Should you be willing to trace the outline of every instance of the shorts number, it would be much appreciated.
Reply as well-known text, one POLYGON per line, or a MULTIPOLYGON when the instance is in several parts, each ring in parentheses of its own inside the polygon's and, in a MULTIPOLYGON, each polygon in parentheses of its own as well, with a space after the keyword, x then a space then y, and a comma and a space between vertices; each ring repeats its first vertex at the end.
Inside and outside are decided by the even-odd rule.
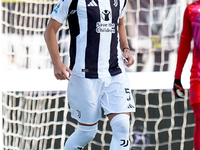
POLYGON ((130 89, 129 88, 125 88, 125 92, 129 95, 128 96, 127 100, 130 101, 131 100, 130 93, 130 89))

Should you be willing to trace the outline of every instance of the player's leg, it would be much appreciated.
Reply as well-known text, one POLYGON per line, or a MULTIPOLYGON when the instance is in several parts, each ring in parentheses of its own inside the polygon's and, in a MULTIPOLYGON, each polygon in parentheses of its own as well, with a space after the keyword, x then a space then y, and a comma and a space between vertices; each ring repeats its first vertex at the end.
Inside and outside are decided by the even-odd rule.
POLYGON ((136 111, 135 110, 135 104, 133 99, 131 93, 129 86, 129 82, 125 79, 127 79, 126 74, 121 74, 111 78, 110 80, 106 80, 106 84, 105 82, 106 88, 104 89, 104 93, 101 100, 101 104, 105 112, 105 115, 107 115, 109 119, 113 134, 112 139, 110 145, 110 150, 129 150, 130 146, 129 136, 130 112, 136 111))
POLYGON ((79 122, 78 127, 68 139, 65 144, 64 150, 82 150, 85 146, 86 145, 95 137, 97 130, 97 123, 93 124, 84 124, 80 123, 79 122))
POLYGON ((195 150, 200 150, 200 141, 199 143, 200 139, 200 91, 199 93, 200 89, 200 82, 198 81, 199 82, 195 81, 197 82, 191 82, 190 91, 189 90, 190 103, 193 109, 195 120, 194 138, 194 146, 195 150))
POLYGON ((192 107, 194 112, 195 122, 194 137, 194 146, 195 150, 200 150, 200 141, 199 143, 200 139, 200 103, 195 103, 197 104, 193 104, 192 107))
POLYGON ((110 121, 110 123, 112 130, 113 134, 112 139, 110 145, 110 150, 128 150, 130 149, 129 132, 130 120, 129 122, 130 114, 131 113, 119 113, 121 114, 111 113, 113 114, 109 114, 108 117, 110 121))
POLYGON ((72 75, 68 84, 68 88, 67 92, 68 100, 70 107, 71 112, 71 116, 79 122, 78 127, 67 140, 65 144, 65 150, 79 150, 83 149, 85 145, 86 145, 95 137, 97 130, 97 123, 101 116, 101 106, 99 101, 98 98, 101 88, 101 82, 97 79, 92 79, 94 80, 82 78, 74 75, 72 75))

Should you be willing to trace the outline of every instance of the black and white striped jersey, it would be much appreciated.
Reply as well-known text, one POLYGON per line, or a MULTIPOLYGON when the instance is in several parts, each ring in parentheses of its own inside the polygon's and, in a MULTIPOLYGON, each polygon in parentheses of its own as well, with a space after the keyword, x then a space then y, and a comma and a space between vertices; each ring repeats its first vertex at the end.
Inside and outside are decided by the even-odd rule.
POLYGON ((61 23, 67 18, 69 26, 71 39, 70 48, 70 69, 72 69, 73 74, 83 77, 90 78, 102 78, 111 76, 116 75, 122 72, 124 68, 123 60, 120 48, 119 49, 118 28, 119 18, 123 17, 125 9, 124 8, 126 5, 126 0, 60 0, 56 7, 53 11, 51 17, 61 23))

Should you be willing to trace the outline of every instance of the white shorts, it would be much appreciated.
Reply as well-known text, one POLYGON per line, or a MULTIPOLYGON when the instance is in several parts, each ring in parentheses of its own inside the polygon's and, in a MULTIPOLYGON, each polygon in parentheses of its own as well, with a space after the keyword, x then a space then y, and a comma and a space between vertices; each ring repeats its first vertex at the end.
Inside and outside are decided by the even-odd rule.
POLYGON ((107 78, 101 79, 91 79, 79 77, 75 75, 72 75, 68 84, 68 91, 67 89, 68 100, 70 107, 72 118, 76 119, 79 122, 87 124, 92 124, 97 122, 101 117, 101 108, 103 108, 105 116, 111 113, 134 112, 135 110, 135 103, 132 96, 130 86, 129 87, 130 81, 129 83, 128 77, 126 73, 121 73, 121 74, 107 78))

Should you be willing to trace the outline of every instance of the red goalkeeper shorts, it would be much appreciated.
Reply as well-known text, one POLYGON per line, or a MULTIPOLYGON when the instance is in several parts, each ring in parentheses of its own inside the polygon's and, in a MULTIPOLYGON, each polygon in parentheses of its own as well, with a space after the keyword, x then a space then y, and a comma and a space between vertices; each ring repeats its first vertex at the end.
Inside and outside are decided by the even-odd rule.
POLYGON ((191 85, 189 92, 190 101, 190 105, 197 104, 195 103, 200 103, 200 80, 198 83, 192 84, 191 85))

